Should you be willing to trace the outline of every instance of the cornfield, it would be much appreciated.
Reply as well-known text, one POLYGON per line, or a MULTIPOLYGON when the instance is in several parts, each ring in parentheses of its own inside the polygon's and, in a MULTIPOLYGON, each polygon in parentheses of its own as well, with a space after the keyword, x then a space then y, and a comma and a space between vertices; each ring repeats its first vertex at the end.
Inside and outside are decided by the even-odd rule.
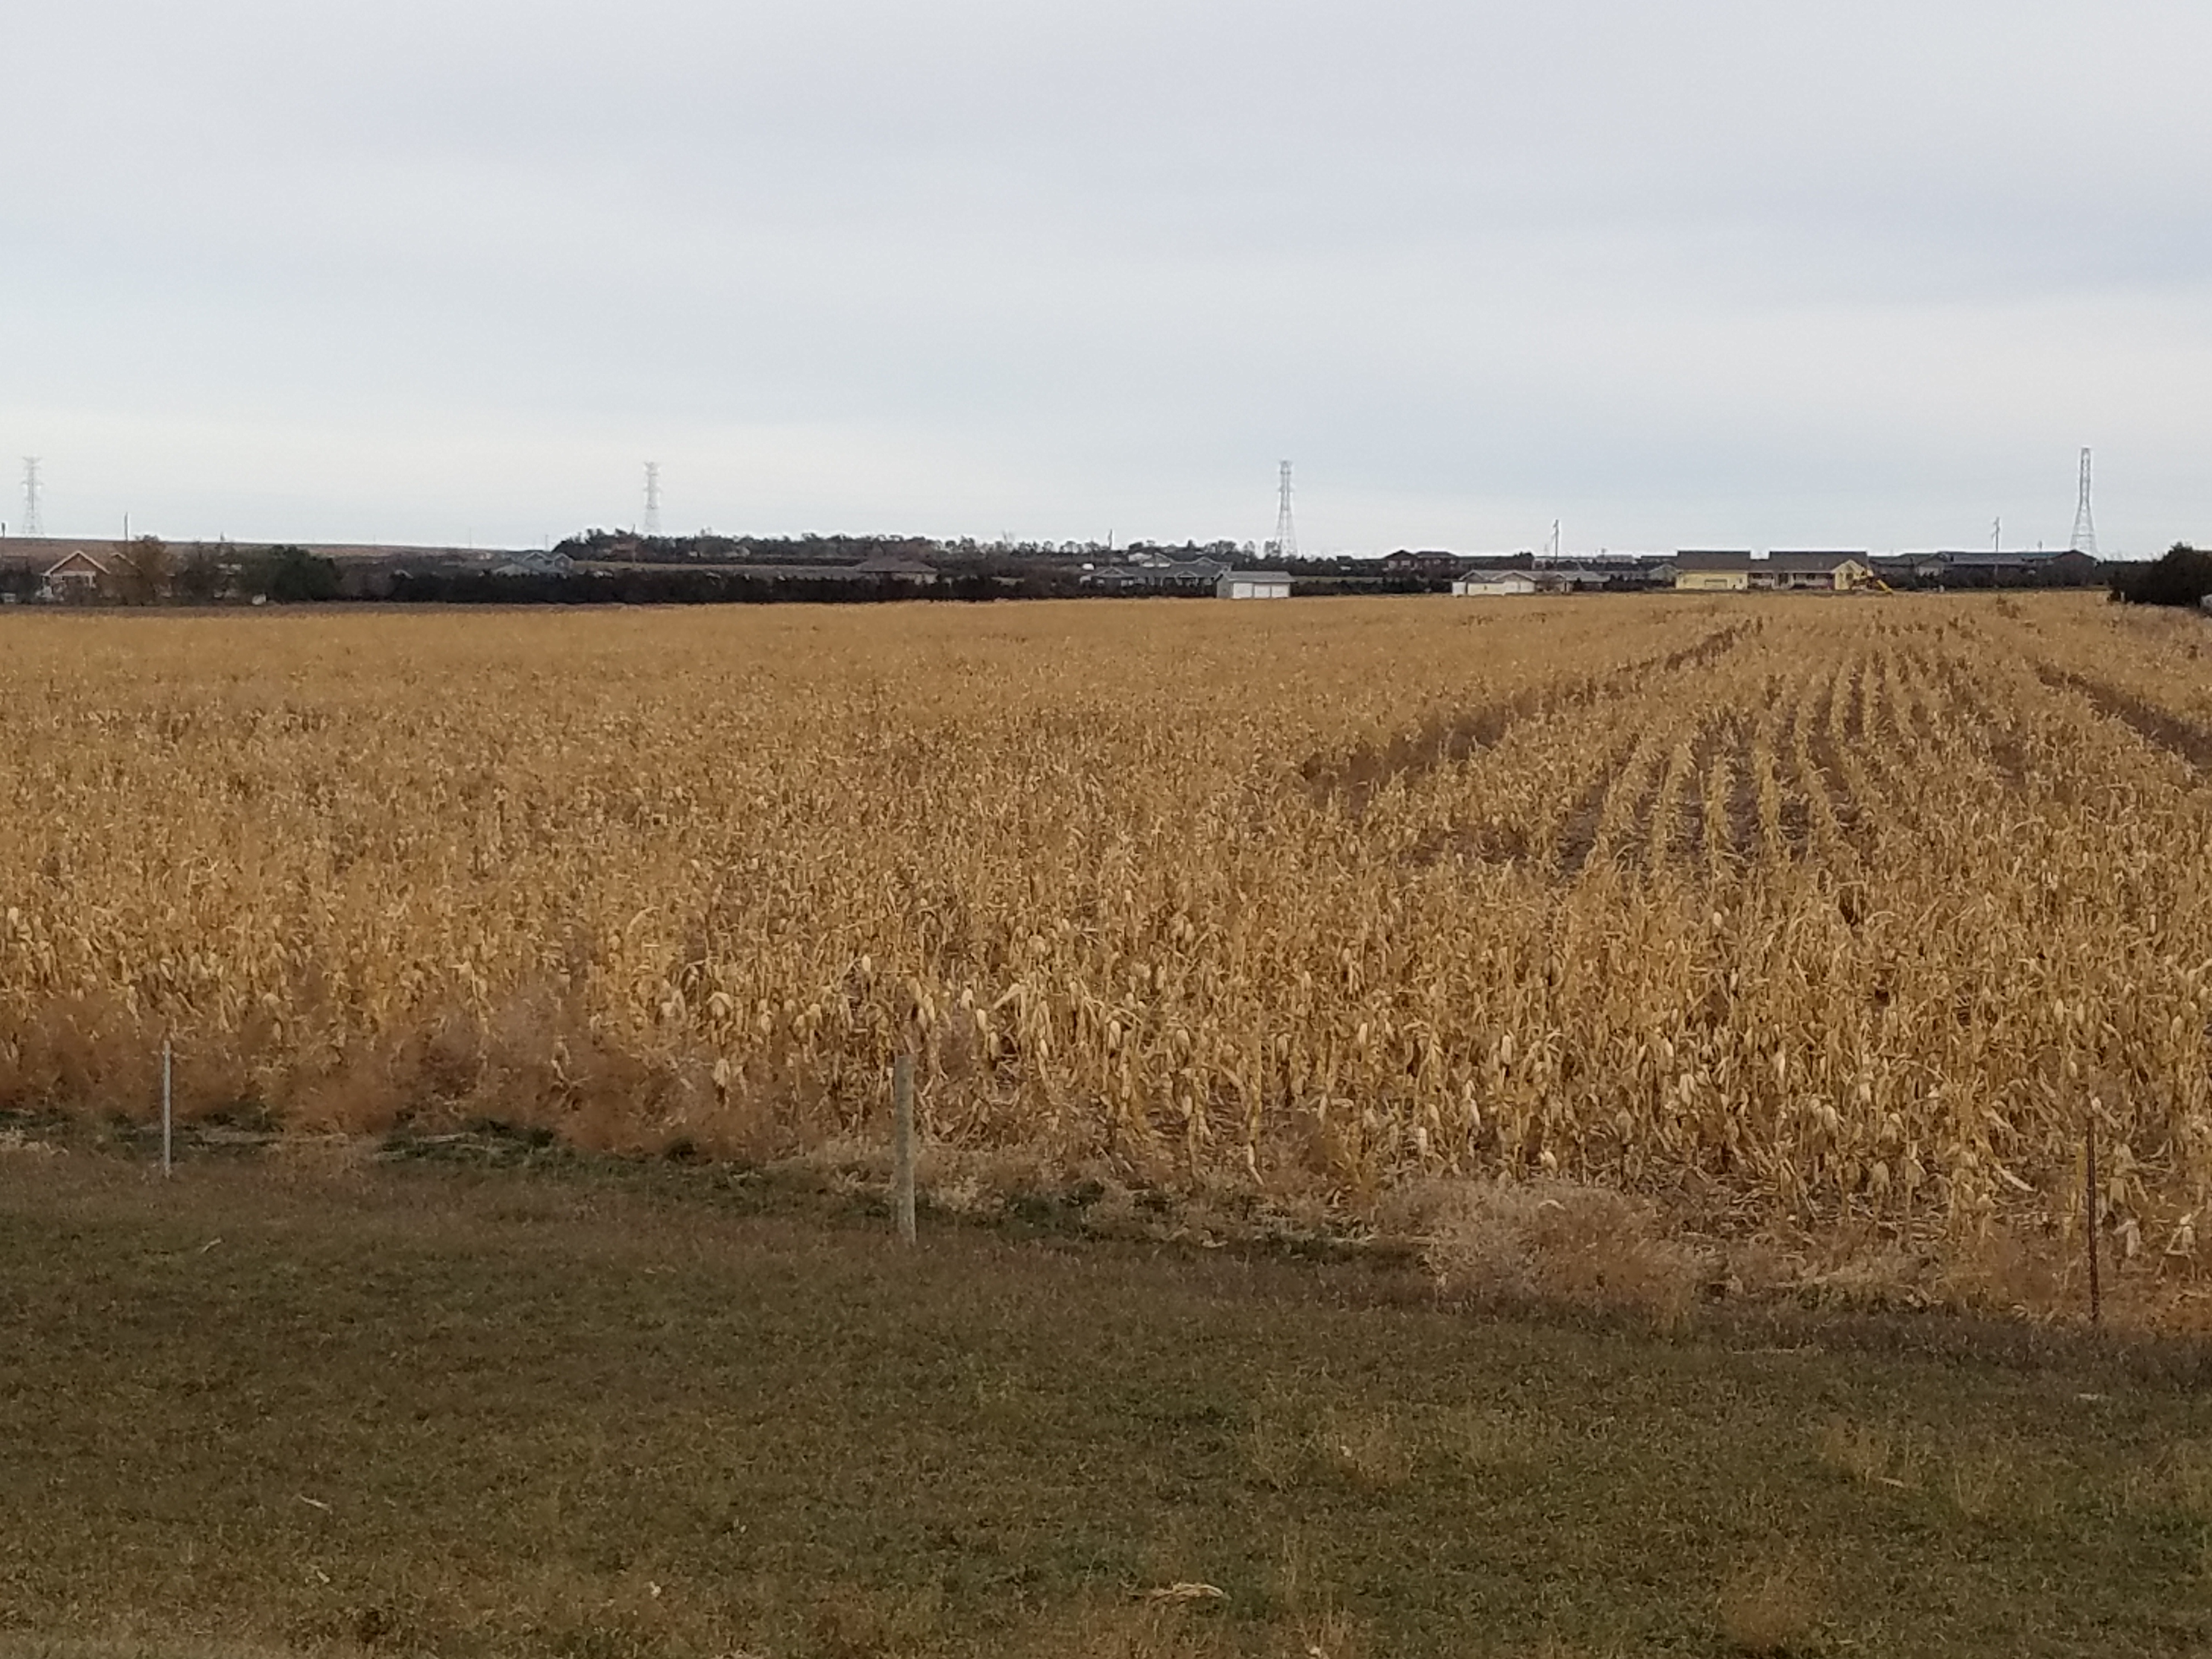
POLYGON ((0 1109, 145 1112, 161 1037, 174 1035, 187 1114, 252 1109, 309 1131, 525 1123, 595 1147, 760 1157, 878 1123, 889 1059, 917 1053, 929 1133, 941 1145, 1040 1150, 1070 1170, 1102 1160, 1142 1177, 1367 1195, 1421 1173, 1551 1175, 1637 1191, 1693 1191, 1751 1218, 1885 1218, 1970 1234, 2002 1215, 2078 1230, 2085 1128, 2098 1121, 2107 1220, 2125 1254, 2191 1260, 2212 1176, 2212 629, 2068 596, 2010 599, 1386 600, 499 614, 10 617, 0 624, 0 1109))

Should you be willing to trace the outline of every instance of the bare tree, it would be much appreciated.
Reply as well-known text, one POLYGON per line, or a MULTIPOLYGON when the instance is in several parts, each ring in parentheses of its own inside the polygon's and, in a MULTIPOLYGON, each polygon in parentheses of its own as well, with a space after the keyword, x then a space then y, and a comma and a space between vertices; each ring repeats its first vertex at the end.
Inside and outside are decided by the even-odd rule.
POLYGON ((174 560, 166 544, 154 537, 139 537, 118 552, 112 573, 118 594, 126 604, 152 605, 164 602, 170 596, 174 577, 174 560))

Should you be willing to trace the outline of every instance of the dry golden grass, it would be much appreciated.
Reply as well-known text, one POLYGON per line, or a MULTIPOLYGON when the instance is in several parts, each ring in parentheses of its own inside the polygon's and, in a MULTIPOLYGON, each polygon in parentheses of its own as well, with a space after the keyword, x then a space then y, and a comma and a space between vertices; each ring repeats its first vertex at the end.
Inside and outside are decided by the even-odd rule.
POLYGON ((1917 1466, 1910 1446, 1881 1429, 1838 1419, 1831 1420, 1820 1432, 1816 1453, 1823 1464, 1856 1483, 1900 1491, 1911 1489, 1917 1484, 1917 1466))
POLYGON ((1488 1181, 1435 1187, 1434 1212, 1425 1228, 1425 1258, 1441 1290, 1449 1295, 1594 1307, 1641 1317, 1665 1329, 1677 1327, 1689 1316, 1708 1268, 1694 1249, 1668 1235, 1650 1206, 1609 1189, 1548 1180, 1525 1182, 1488 1181))
POLYGON ((1656 1195, 1746 1227, 1860 1222, 1960 1247, 2009 1225, 2049 1260, 2079 1260, 2082 1126, 2100 1117, 2107 1249, 2129 1275, 2190 1286, 2211 1174, 2212 669, 2197 620, 2125 613, 2073 595, 1976 599, 1545 601, 1477 611, 1439 599, 1237 606, 1109 605, 503 615, 5 617, 0 641, 0 1107, 148 1111, 160 1035, 174 1031, 188 1115, 255 1105, 295 1129, 359 1133, 496 1119, 595 1147, 767 1158, 876 1131, 888 1057, 918 1048, 928 1132, 939 1144, 1115 1171, 1129 1186, 1226 1182, 1358 1206, 1413 1178, 1566 1182, 1656 1195))

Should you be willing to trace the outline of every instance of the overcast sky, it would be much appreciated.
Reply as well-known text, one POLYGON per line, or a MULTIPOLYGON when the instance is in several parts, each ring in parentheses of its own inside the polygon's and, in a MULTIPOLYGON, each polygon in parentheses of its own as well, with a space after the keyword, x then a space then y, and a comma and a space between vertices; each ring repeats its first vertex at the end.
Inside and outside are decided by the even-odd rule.
POLYGON ((641 462, 662 464, 667 529, 1261 539, 1273 531, 1276 462, 1297 462, 1300 540, 1310 550, 1535 547, 1559 518, 1570 551, 1688 545, 1927 547, 2066 541, 2079 447, 2096 447, 2101 541, 2136 554, 2212 532, 2212 9, 2205 0, 22 0, 8 9, 0 133, 0 463, 43 457, 49 532, 193 536, 520 544, 640 518, 641 462))

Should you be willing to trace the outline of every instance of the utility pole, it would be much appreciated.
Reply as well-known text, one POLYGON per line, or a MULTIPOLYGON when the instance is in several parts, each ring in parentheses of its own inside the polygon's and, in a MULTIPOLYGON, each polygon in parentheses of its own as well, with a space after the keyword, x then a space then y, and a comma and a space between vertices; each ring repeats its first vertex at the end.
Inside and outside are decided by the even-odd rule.
POLYGON ((647 538, 657 538, 660 532, 660 491, 659 463, 652 461, 644 463, 645 482, 644 489, 645 502, 643 532, 647 538))
POLYGON ((36 457, 25 457, 23 460, 23 490, 26 507, 21 532, 27 538, 38 538, 44 534, 40 501, 40 459, 36 457))

